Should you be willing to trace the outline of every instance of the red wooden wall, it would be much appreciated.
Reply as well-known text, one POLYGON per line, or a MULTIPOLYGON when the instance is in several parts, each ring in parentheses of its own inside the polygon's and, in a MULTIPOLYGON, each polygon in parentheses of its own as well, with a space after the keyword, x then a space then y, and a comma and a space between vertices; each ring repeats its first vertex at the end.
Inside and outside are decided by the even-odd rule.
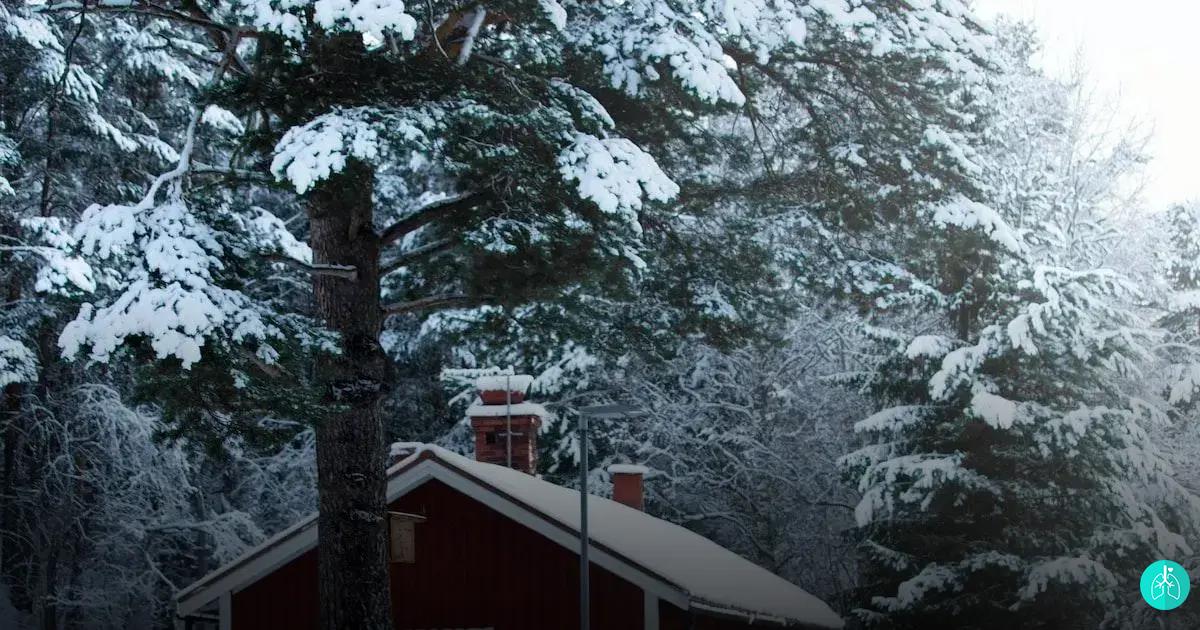
MULTIPOLYGON (((391 588, 396 630, 415 630, 431 628, 493 628, 497 630, 568 630, 578 626, 578 556, 486 506, 433 479, 405 495, 390 506, 393 510, 426 515, 427 521, 416 526, 416 563, 392 565, 391 588)), ((273 628, 316 629, 318 611, 316 550, 312 550, 233 596, 233 630, 251 630, 273 628)), ((643 597, 642 590, 594 564, 591 575, 592 627, 596 630, 642 630, 643 597)))

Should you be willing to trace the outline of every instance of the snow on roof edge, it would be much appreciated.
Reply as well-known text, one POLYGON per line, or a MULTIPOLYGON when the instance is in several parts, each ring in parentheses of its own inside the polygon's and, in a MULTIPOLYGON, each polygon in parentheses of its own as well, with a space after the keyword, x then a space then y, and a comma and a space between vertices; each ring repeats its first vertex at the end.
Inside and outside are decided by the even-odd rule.
MULTIPOLYGON (((697 609, 748 619, 834 630, 844 627, 844 620, 823 601, 797 586, 695 532, 603 497, 592 495, 589 499, 589 533, 592 544, 602 546, 680 589, 697 609), (664 570, 662 552, 691 547, 690 551, 707 552, 713 561, 724 566, 676 567, 672 570, 664 570), (714 589, 712 584, 698 584, 697 577, 710 577, 719 567, 739 573, 720 589, 714 589), (771 603, 745 601, 760 597, 763 592, 770 590, 778 599, 771 603), (620 536, 618 524, 627 528, 632 524, 640 526, 636 535, 620 536), (731 598, 725 590, 742 589, 740 602, 723 601, 731 598), (644 552, 659 553, 658 566, 648 560, 644 552), (658 541, 649 532, 670 535, 671 541, 658 541), (632 549, 649 539, 656 541, 647 548, 632 549), (619 533, 611 538, 604 535, 611 531, 619 533), (625 516, 615 519, 609 519, 613 513, 625 516), (597 522, 608 518, 608 523, 597 522)), ((468 458, 435 445, 426 445, 394 466, 397 471, 421 458, 430 458, 485 483, 497 492, 507 495, 571 530, 578 532, 578 491, 560 486, 522 472, 468 458), (549 497, 538 497, 544 493, 558 494, 557 501, 546 501, 549 497)), ((668 565, 672 559, 668 553, 668 565)))
MULTIPOLYGON (((592 495, 589 500, 595 507, 590 512, 589 523, 592 543, 602 545, 653 574, 668 580, 687 595, 691 607, 717 614, 734 616, 750 620, 833 630, 844 628, 844 620, 821 600, 795 585, 690 530, 605 498, 592 495), (643 519, 661 530, 668 529, 676 537, 694 543, 697 538, 711 548, 719 549, 727 558, 733 558, 743 567, 750 567, 760 576, 764 574, 794 591, 790 596, 805 601, 817 619, 805 618, 809 615, 783 614, 713 600, 671 576, 662 574, 658 567, 647 566, 632 553, 598 538, 593 520, 597 514, 614 509, 636 519, 643 519)), ((506 488, 515 478, 522 486, 553 488, 556 494, 573 495, 569 502, 577 517, 578 492, 508 468, 476 461, 432 444, 402 443, 403 450, 411 450, 407 456, 387 468, 386 475, 388 481, 423 460, 430 459, 487 484, 496 492, 506 494, 569 529, 579 531, 578 523, 571 523, 569 518, 561 518, 542 506, 532 504, 506 488), (508 483, 493 483, 496 476, 508 478, 508 483)), ((203 590, 223 576, 250 562, 276 545, 316 524, 318 513, 314 512, 292 526, 281 531, 243 554, 178 591, 173 599, 178 602, 203 590)))

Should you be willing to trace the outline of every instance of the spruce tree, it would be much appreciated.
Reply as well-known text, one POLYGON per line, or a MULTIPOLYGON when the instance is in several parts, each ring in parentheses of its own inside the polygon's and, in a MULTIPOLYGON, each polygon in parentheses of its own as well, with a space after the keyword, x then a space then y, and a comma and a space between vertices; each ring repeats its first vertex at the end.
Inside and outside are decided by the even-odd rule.
POLYGON ((1028 41, 1019 34, 1007 42, 989 108, 988 137, 975 139, 979 202, 965 198, 932 207, 919 230, 927 235, 921 250, 901 250, 906 265, 937 290, 928 301, 941 318, 921 321, 927 332, 876 331, 881 344, 892 349, 892 356, 858 382, 879 404, 881 410, 855 425, 865 444, 843 460, 863 495, 856 512, 866 565, 859 617, 870 626, 890 628, 1057 628, 1131 622, 1140 571, 1155 559, 1186 554, 1200 503, 1174 480, 1171 463, 1150 437, 1148 426, 1160 418, 1154 404, 1131 395, 1124 383, 1139 376, 1154 336, 1136 310, 1137 289, 1116 270, 1090 266, 1103 259, 1105 200, 1130 164, 1120 145, 1104 158, 1093 153, 1080 170, 1076 130, 1058 123, 1074 115, 1066 89, 1030 70, 1028 41), (1104 189, 1089 189, 1091 170, 1116 166, 1104 189), (994 146, 1028 146, 1034 160, 994 146))
POLYGON ((1195 409, 1200 388, 1200 351, 1196 344, 1200 336, 1200 294, 1200 214, 1194 203, 1175 205, 1156 221, 1165 239, 1166 246, 1157 251, 1157 262, 1167 289, 1164 313, 1157 324, 1169 334, 1163 346, 1168 370, 1166 396, 1168 403, 1186 412, 1195 409))

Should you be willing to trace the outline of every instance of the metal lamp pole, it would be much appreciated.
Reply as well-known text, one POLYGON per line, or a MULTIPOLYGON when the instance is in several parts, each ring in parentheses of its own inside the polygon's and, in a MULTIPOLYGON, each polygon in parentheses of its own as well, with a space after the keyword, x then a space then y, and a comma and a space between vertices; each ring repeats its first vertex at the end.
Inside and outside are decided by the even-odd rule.
POLYGON ((580 490, 580 618, 580 630, 590 630, 590 579, 588 516, 588 444, 589 417, 601 420, 624 419, 642 416, 643 412, 632 406, 623 404, 607 404, 582 407, 578 411, 580 490))

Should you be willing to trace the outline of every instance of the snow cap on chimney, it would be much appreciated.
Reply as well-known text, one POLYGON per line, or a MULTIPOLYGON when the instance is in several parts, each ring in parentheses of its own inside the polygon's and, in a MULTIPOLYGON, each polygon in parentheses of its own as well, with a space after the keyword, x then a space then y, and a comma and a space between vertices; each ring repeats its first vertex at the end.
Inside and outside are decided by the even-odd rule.
POLYGON ((511 467, 533 475, 537 469, 537 433, 547 412, 541 405, 526 401, 525 396, 534 379, 528 375, 494 375, 480 377, 475 381, 480 400, 467 410, 475 440, 475 452, 477 461, 511 467))
POLYGON ((644 510, 644 475, 650 470, 644 466, 628 464, 613 464, 607 469, 611 477, 613 485, 613 500, 638 510, 644 510))

